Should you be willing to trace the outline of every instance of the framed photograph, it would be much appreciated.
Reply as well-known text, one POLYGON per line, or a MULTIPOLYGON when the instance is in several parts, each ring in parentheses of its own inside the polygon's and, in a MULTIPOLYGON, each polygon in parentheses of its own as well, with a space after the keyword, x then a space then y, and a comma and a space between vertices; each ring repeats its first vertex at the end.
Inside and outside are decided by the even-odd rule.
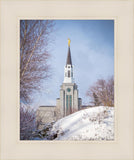
POLYGON ((114 140, 114 70, 114 20, 20 20, 20 140, 42 140, 49 141, 51 140, 56 141, 62 140, 66 141, 70 140, 85 141, 107 141, 114 140), (68 36, 72 38, 67 39, 68 36), (52 40, 54 36, 55 41, 52 40))
POLYGON ((1 124, 0 127, 0 144, 1 142, 0 155, 2 160, 13 159, 86 159, 100 160, 105 159, 120 160, 125 159, 130 160, 134 159, 134 142, 133 138, 134 134, 134 115, 133 111, 134 93, 133 59, 134 51, 134 3, 132 0, 116 1, 111 0, 105 1, 92 1, 94 0, 78 1, 73 0, 55 1, 25 1, 21 0, 17 1, 12 1, 0 0, 1 17, 0 24, 1 32, 0 37, 1 59, 0 57, 1 65, 1 85, 0 90, 1 94, 0 119, 1 124))

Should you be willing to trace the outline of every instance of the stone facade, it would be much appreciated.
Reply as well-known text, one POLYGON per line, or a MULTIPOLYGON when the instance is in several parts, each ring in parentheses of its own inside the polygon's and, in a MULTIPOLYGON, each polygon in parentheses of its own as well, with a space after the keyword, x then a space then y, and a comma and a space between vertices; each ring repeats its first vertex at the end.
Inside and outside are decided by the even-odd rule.
POLYGON ((53 106, 40 106, 37 111, 36 114, 36 122, 39 123, 38 129, 42 129, 45 123, 49 123, 57 120, 55 113, 55 108, 57 107, 53 106))
POLYGON ((61 118, 62 118, 60 110, 57 106, 41 106, 37 109, 36 116, 36 122, 41 124, 39 125, 38 129, 42 129, 44 125, 44 124, 53 122, 61 118))
POLYGON ((78 92, 77 85, 74 83, 64 83, 61 85, 60 94, 60 98, 59 98, 57 103, 57 107, 60 108, 62 116, 62 117, 66 116, 74 112, 78 111, 82 102, 80 101, 82 101, 81 98, 78 98, 78 92))

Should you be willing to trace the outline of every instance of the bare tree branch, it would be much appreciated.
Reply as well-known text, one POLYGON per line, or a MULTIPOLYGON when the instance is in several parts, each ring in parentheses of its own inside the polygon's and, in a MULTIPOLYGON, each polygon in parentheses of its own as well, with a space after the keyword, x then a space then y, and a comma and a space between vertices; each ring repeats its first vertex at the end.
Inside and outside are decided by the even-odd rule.
POLYGON ((91 101, 90 103, 95 106, 103 105, 106 106, 114 106, 114 80, 113 75, 112 77, 106 80, 102 79, 97 80, 97 82, 91 86, 88 90, 86 94, 89 98, 90 96, 91 101))
POLYGON ((50 76, 50 64, 49 66, 48 61, 50 58, 49 47, 48 47, 52 41, 52 37, 51 37, 53 30, 54 25, 53 21, 47 20, 46 21, 40 20, 21 20, 20 23, 20 94, 21 100, 22 100, 29 103, 32 99, 32 96, 35 91, 40 91, 43 80, 47 80, 50 76))

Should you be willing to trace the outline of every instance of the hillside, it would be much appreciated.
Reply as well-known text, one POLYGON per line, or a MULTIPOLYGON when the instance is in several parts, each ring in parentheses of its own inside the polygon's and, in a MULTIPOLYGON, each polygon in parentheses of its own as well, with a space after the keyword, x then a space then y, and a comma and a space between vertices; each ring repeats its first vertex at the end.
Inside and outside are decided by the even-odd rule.
POLYGON ((50 132, 50 135, 56 135, 54 140, 113 140, 114 138, 114 107, 110 107, 98 106, 100 107, 95 107, 79 111, 63 118, 57 121, 53 126, 50 132))

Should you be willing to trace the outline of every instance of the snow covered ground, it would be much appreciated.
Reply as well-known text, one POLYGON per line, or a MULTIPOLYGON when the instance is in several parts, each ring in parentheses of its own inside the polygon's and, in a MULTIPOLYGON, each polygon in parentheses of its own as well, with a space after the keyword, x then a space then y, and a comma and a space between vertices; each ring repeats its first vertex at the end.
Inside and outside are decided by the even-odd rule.
POLYGON ((76 112, 57 121, 53 126, 50 132, 51 135, 56 135, 57 138, 54 140, 114 140, 114 107, 98 106, 100 107, 94 107, 76 112))

